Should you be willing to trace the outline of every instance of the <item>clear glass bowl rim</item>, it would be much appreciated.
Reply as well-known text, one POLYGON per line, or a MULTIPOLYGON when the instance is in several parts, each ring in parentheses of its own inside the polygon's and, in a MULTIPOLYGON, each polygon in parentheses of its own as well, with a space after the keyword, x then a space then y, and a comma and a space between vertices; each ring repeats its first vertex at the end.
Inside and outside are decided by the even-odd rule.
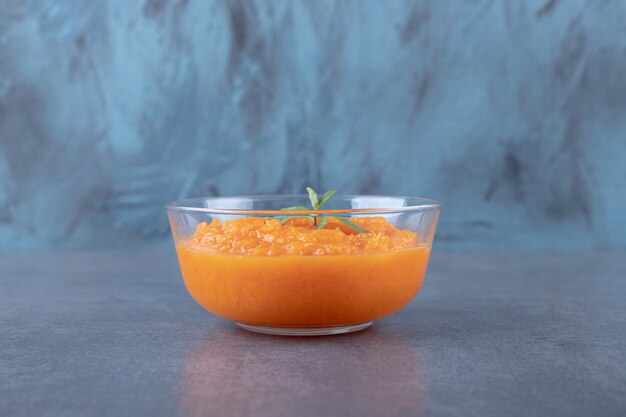
POLYGON ((308 201, 308 196, 304 194, 269 194, 265 195, 230 196, 226 197, 200 197, 176 200, 165 205, 166 209, 175 212, 190 212, 212 214, 255 215, 307 214, 350 214, 354 213, 381 214, 437 210, 442 206, 439 202, 433 199, 409 196, 336 194, 333 198, 345 199, 390 198, 407 201, 410 205, 398 207, 382 208, 366 208, 354 209, 288 210, 262 209, 226 209, 199 207, 199 204, 208 201, 215 203, 238 200, 259 201, 294 199, 304 199, 308 201))

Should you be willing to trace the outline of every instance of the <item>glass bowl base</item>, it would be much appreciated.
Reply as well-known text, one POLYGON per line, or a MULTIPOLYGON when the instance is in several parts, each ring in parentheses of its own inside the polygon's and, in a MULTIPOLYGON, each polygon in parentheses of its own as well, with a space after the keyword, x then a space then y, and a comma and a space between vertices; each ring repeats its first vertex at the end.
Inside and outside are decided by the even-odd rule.
POLYGON ((365 323, 349 325, 328 327, 307 327, 303 328, 283 327, 271 327, 252 325, 240 323, 235 324, 248 331, 266 334, 289 336, 321 336, 342 334, 354 332, 366 329, 374 322, 370 321, 365 323))

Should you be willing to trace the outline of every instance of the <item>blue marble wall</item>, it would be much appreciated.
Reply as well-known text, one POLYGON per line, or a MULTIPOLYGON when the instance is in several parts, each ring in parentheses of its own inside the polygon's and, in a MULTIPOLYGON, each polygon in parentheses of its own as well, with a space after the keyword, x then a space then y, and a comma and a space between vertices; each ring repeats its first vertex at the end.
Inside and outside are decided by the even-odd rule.
POLYGON ((0 0, 0 248, 6 250, 61 248, 166 248, 171 245, 162 203, 186 196, 298 192, 308 185, 351 193, 405 194, 435 197, 444 203, 437 242, 439 250, 572 249, 626 248, 626 1, 543 0, 407 1, 265 1, 150 0, 146 1, 0 0))

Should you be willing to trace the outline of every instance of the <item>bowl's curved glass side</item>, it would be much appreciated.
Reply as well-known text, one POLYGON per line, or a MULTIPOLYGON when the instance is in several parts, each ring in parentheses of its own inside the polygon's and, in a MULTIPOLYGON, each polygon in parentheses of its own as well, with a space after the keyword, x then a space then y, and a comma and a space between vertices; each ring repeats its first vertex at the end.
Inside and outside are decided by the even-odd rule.
POLYGON ((421 242, 431 248, 434 238, 439 215, 439 208, 434 208, 436 209, 423 210, 412 212, 403 213, 392 219, 386 219, 399 229, 410 230, 416 233, 419 237, 421 242))
MULTIPOLYGON (((273 214, 284 207, 301 206, 310 207, 309 197, 305 195, 263 195, 260 196, 218 197, 196 198, 173 201, 166 205, 168 210, 179 211, 227 214, 262 215, 273 214)), ((325 203, 320 212, 338 210, 347 215, 359 212, 402 212, 433 209, 440 206, 436 200, 412 197, 369 196, 357 195, 335 195, 325 203)))
POLYGON ((173 239, 176 245, 193 235, 200 223, 204 222, 211 223, 216 216, 206 213, 200 213, 167 209, 167 214, 173 239))

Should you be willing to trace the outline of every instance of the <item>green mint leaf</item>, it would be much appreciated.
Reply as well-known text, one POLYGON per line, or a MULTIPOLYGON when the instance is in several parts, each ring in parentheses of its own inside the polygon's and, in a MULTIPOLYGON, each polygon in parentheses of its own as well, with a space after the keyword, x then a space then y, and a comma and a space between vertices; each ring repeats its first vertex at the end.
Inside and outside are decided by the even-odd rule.
MULTIPOLYGON (((321 214, 316 213, 308 215, 294 215, 276 216, 276 219, 283 223, 292 218, 304 218, 313 220, 313 225, 318 229, 323 229, 327 223, 328 219, 328 216, 321 214)), ((336 190, 327 190, 321 197, 310 187, 306 187, 310 202, 313 210, 317 210, 336 193, 336 190)), ((363 233, 369 233, 369 232, 347 218, 335 216, 332 216, 358 232, 363 233)), ((292 206, 279 209, 282 210, 296 211, 303 210, 310 210, 304 206, 292 206)))
POLYGON ((344 223, 360 233, 369 233, 369 231, 365 230, 355 223, 347 218, 343 217, 337 217, 335 216, 336 219, 344 223))
POLYGON ((306 187, 307 193, 308 191, 309 199, 310 201, 313 209, 316 210, 319 208, 319 201, 317 193, 311 188, 310 187, 306 187))
POLYGON ((325 192, 319 199, 318 207, 320 207, 331 197, 336 193, 336 190, 329 190, 325 192))
POLYGON ((327 223, 328 217, 323 215, 320 218, 320 220, 316 227, 318 228, 316 229, 322 229, 327 223))
POLYGON ((290 219, 302 218, 307 219, 313 219, 313 216, 307 215, 303 216, 293 215, 287 215, 285 216, 279 216, 273 217, 277 220, 281 222, 279 223, 283 223, 290 219))

